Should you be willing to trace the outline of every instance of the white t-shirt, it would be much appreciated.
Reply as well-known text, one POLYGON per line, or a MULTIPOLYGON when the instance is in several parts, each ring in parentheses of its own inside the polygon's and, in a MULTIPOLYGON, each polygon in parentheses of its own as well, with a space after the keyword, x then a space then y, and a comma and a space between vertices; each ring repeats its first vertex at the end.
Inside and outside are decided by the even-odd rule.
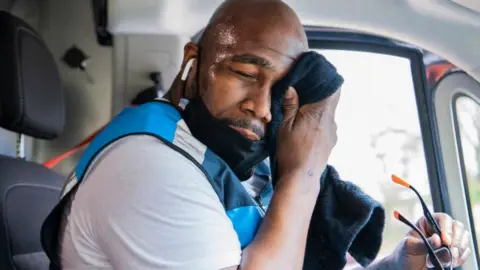
MULTIPOLYGON (((237 235, 218 197, 204 175, 192 162, 157 139, 149 136, 138 135, 124 138, 105 150, 89 170, 73 201, 61 245, 61 260, 63 269, 114 269, 118 270, 145 269, 179 269, 216 270, 240 264, 241 250, 237 235)), ((243 182, 247 190, 252 196, 258 195, 259 187, 266 184, 257 178, 243 182)))

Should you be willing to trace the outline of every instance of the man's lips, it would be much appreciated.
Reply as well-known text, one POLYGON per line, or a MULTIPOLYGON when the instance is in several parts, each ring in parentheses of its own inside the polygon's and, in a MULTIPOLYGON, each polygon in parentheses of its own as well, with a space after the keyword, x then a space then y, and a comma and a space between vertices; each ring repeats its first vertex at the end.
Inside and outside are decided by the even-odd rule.
POLYGON ((254 141, 260 140, 259 136, 250 130, 229 125, 229 127, 235 130, 241 134, 248 139, 254 141))

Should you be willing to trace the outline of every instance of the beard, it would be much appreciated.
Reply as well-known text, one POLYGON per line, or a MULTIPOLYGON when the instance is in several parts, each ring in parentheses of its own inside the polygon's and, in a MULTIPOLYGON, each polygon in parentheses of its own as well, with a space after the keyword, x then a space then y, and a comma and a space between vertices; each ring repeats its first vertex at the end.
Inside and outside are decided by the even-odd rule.
POLYGON ((253 120, 249 119, 233 118, 220 118, 219 122, 227 126, 232 126, 234 127, 246 129, 251 131, 257 135, 260 139, 264 139, 265 135, 265 128, 257 122, 253 120))
POLYGON ((252 176, 253 170, 258 164, 268 157, 268 153, 265 140, 263 139, 253 141, 245 137, 237 131, 228 126, 232 126, 247 129, 255 133, 259 138, 263 138, 265 133, 261 125, 250 119, 226 118, 220 120, 214 117, 208 110, 203 102, 201 97, 197 96, 188 103, 183 112, 183 117, 193 136, 224 161, 237 176, 241 180, 247 180, 252 176))

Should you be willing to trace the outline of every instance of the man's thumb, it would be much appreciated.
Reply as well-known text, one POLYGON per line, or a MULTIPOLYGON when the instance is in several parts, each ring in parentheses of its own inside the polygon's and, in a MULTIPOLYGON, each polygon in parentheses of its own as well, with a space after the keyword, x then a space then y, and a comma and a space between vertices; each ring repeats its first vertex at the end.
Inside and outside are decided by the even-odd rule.
MULTIPOLYGON (((415 256, 420 255, 426 255, 428 252, 428 250, 425 244, 425 243, 420 237, 408 236, 406 239, 405 246, 407 254, 415 256)), ((435 234, 429 238, 427 238, 428 244, 432 247, 433 251, 441 246, 441 241, 440 237, 436 234, 435 234)))
POLYGON ((287 129, 290 130, 292 129, 294 122, 296 116, 299 108, 299 100, 298 95, 296 91, 293 87, 289 87, 285 95, 284 101, 282 106, 282 110, 284 118, 283 121, 282 126, 287 129))

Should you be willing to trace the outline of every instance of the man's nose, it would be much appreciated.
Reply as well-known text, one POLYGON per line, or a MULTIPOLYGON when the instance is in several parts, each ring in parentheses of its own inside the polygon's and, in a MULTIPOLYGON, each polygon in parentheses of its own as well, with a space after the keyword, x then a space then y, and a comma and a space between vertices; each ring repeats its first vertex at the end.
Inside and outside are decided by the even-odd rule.
POLYGON ((271 110, 271 92, 270 87, 262 87, 264 88, 251 90, 246 100, 241 104, 241 109, 250 116, 258 119, 265 123, 269 123, 272 119, 270 108, 271 110))

